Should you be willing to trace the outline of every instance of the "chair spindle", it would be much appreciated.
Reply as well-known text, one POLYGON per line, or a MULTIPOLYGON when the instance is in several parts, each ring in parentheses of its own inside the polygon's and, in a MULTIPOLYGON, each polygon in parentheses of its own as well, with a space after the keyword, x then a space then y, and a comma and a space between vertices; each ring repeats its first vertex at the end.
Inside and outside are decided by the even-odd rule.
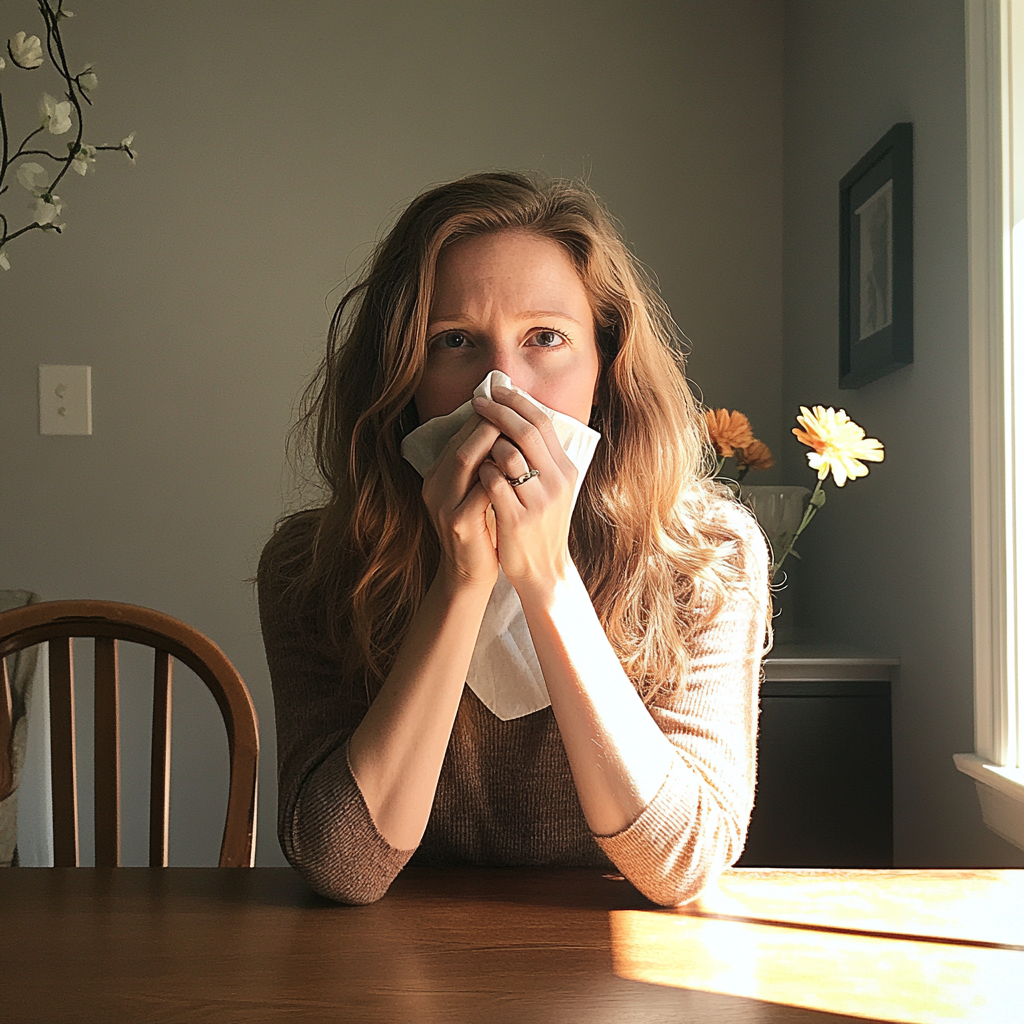
POLYGON ((50 708, 54 861, 55 867, 77 867, 79 863, 79 843, 75 717, 73 690, 73 664, 72 641, 71 637, 49 639, 50 708))
POLYGON ((14 789, 12 748, 13 730, 13 717, 12 696, 5 658, 0 657, 0 800, 4 800, 14 789))
POLYGON ((168 865, 171 733, 172 685, 173 660, 166 651, 156 649, 154 653, 154 683, 151 770, 150 820, 150 844, 149 863, 151 867, 168 865))
POLYGON ((95 811, 96 867, 120 867, 120 747, 117 640, 103 636, 95 638, 95 745, 94 749, 95 779, 95 811))

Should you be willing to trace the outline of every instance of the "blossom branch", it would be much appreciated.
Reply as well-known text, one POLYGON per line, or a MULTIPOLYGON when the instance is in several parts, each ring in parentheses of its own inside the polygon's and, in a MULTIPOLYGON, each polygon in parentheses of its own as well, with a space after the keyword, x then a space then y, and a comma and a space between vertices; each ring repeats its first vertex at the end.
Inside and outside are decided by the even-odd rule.
POLYGON ((33 221, 13 232, 6 214, 0 214, 0 269, 9 270, 10 261, 2 246, 7 242, 33 230, 61 232, 62 226, 57 220, 63 203, 54 192, 71 167, 80 175, 88 173, 98 151, 124 152, 132 162, 137 158, 132 148, 134 132, 123 139, 119 145, 90 146, 83 142, 83 104, 93 105, 88 93, 97 87, 97 76, 90 64, 76 74, 71 71, 61 32, 60 20, 74 16, 63 8, 64 0, 34 0, 45 27, 45 42, 41 43, 39 36, 18 32, 7 41, 7 51, 15 67, 28 71, 40 68, 47 58, 63 82, 63 101, 44 92, 40 105, 41 124, 26 135, 15 152, 10 135, 6 112, 0 95, 0 198, 10 190, 6 180, 8 171, 19 157, 45 157, 58 165, 53 176, 37 163, 27 162, 18 166, 17 179, 36 199, 33 221), (30 148, 36 136, 45 131, 63 137, 74 125, 76 130, 72 141, 67 142, 67 154, 54 153, 36 144, 30 148))
POLYGON ((37 0, 39 9, 44 18, 47 30, 47 49, 54 65, 64 79, 67 86, 66 96, 73 106, 77 115, 78 130, 74 144, 69 147, 69 155, 63 159, 63 166, 50 185, 48 190, 51 194, 70 168, 75 157, 81 146, 83 130, 82 110, 74 89, 73 80, 69 70, 57 22, 59 18, 63 0, 58 0, 57 12, 52 11, 48 0, 37 0), (54 42, 60 59, 54 55, 54 42))
POLYGON ((67 158, 62 155, 56 155, 44 150, 19 150, 17 156, 28 156, 33 155, 44 156, 58 162, 64 162, 67 158))
POLYGON ((41 126, 30 133, 23 140, 20 145, 18 150, 11 156, 9 163, 28 153, 24 147, 30 142, 29 141, 45 129, 41 126))
POLYGON ((62 234, 62 226, 53 224, 41 224, 37 222, 33 222, 16 231, 4 236, 0 241, 0 245, 7 243, 32 230, 52 230, 59 234, 62 234))
POLYGON ((0 150, 0 184, 0 195, 5 189, 3 184, 9 162, 8 157, 8 150, 9 146, 7 125, 4 111, 2 94, 0 94, 0 136, 2 136, 2 150, 0 150))
POLYGON ((133 162, 135 159, 135 154, 131 148, 131 143, 134 137, 134 132, 132 135, 123 140, 121 144, 117 145, 98 145, 92 148, 97 152, 101 151, 124 152, 133 162))

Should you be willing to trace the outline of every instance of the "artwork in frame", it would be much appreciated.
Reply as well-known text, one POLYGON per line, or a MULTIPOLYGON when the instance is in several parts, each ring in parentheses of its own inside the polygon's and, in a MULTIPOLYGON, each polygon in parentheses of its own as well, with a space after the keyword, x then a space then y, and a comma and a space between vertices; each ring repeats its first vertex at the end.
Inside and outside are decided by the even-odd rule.
POLYGON ((856 389, 913 362, 913 124, 900 122, 892 127, 840 182, 839 388, 856 389))

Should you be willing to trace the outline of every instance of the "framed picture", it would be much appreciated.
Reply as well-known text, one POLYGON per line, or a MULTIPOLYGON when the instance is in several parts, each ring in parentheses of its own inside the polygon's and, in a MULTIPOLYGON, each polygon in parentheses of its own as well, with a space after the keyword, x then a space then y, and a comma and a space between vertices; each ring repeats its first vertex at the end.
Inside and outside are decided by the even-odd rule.
POLYGON ((840 182, 839 388, 856 389, 913 362, 913 124, 901 123, 894 125, 840 182))

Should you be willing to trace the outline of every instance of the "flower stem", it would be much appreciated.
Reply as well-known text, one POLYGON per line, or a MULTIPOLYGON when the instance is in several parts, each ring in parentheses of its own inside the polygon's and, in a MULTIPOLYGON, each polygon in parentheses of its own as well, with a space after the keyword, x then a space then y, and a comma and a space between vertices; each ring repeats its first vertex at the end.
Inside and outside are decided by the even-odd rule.
POLYGON ((8 155, 9 149, 9 143, 7 125, 3 105, 2 93, 0 96, 0 141, 2 141, 2 152, 0 152, 0 186, 2 186, 4 181, 9 163, 8 155))
POLYGON ((799 526, 783 552, 771 566, 771 582, 775 583, 775 579, 785 560, 791 553, 795 553, 794 549, 797 540, 825 502, 826 497, 823 487, 823 481, 819 479, 809 501, 799 526))
POLYGON ((25 150, 19 152, 18 156, 30 156, 28 155, 44 156, 58 162, 62 163, 66 160, 65 156, 53 154, 48 151, 42 150, 25 150))
MULTIPOLYGON (((4 236, 4 242, 9 242, 27 232, 38 229, 41 230, 55 230, 59 235, 62 231, 52 225, 45 225, 37 223, 32 223, 22 228, 4 236)), ((4 230, 6 233, 7 227, 5 222, 4 230)))
POLYGON ((14 160, 33 151, 26 151, 25 147, 27 146, 30 140, 45 129, 41 127, 34 130, 26 136, 19 147, 18 151, 12 156, 8 162, 8 166, 14 160))

